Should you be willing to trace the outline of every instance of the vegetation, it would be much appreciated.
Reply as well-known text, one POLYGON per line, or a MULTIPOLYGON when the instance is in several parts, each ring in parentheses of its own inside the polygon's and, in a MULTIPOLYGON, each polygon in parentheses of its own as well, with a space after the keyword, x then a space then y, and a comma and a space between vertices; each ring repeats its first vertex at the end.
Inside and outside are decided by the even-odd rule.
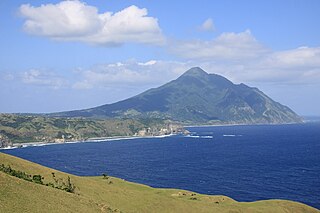
POLYGON ((131 136, 138 132, 139 130, 144 128, 146 125, 139 121, 127 119, 117 119, 101 120, 78 118, 61 118, 47 117, 36 115, 0 114, 0 136, 8 138, 12 142, 16 143, 42 141, 43 142, 53 142, 74 141, 85 140, 89 138, 102 137, 125 136, 131 136))
POLYGON ((74 184, 71 183, 71 179, 69 175, 67 178, 67 182, 63 182, 65 181, 61 178, 57 178, 54 172, 52 172, 52 177, 55 183, 55 184, 48 183, 48 185, 50 185, 54 187, 55 188, 63 190, 68 192, 73 193, 75 192, 75 188, 76 188, 74 184))
POLYGON ((43 184, 43 180, 42 182, 43 177, 40 175, 33 175, 33 179, 32 177, 33 182, 37 183, 38 184, 43 184))
POLYGON ((105 173, 102 174, 103 178, 103 179, 108 180, 108 184, 113 184, 112 180, 108 179, 111 178, 105 173))
POLYGON ((1 164, 0 167, 0 171, 1 171, 8 174, 12 176, 19 177, 17 178, 23 179, 27 181, 32 181, 31 176, 32 175, 29 175, 24 172, 15 170, 10 167, 10 165, 8 166, 3 165, 5 164, 1 164))
POLYGON ((178 125, 172 125, 171 121, 158 119, 141 119, 137 120, 127 119, 103 119, 69 118, 48 117, 36 115, 0 114, 0 148, 10 146, 14 143, 41 142, 54 142, 77 141, 82 141, 94 138, 133 136, 138 134, 140 130, 148 130, 148 135, 154 135, 165 134, 159 130, 167 128, 169 126, 175 126, 175 131, 184 129, 178 125))
POLYGON ((105 173, 102 174, 103 178, 104 179, 109 179, 109 176, 105 173))
POLYGON ((113 184, 106 184, 106 179, 99 177, 80 177, 58 171, 27 161, 6 154, 0 153, 0 162, 5 165, 9 165, 17 171, 23 171, 27 174, 39 174, 43 179, 44 184, 51 182, 53 184, 60 178, 68 181, 68 175, 77 188, 76 193, 70 193, 50 187, 21 179, 0 171, 0 212, 44 212, 63 212, 146 212, 214 212, 269 212, 278 213, 282 212, 309 213, 319 213, 319 210, 300 203, 282 200, 272 200, 252 202, 238 202, 225 196, 211 196, 198 194, 184 190, 170 189, 158 189, 139 184, 132 183, 113 177, 109 177, 108 181, 112 180, 113 184))
POLYGON ((65 184, 62 178, 56 178, 54 174, 55 173, 52 173, 55 184, 50 182, 45 184, 43 181, 44 179, 45 178, 40 175, 30 175, 23 171, 12 169, 10 165, 6 166, 3 164, 1 164, 0 167, 0 171, 1 171, 12 176, 31 182, 35 182, 34 183, 43 185, 50 186, 54 188, 63 190, 67 192, 74 193, 76 187, 71 182, 69 175, 65 184))

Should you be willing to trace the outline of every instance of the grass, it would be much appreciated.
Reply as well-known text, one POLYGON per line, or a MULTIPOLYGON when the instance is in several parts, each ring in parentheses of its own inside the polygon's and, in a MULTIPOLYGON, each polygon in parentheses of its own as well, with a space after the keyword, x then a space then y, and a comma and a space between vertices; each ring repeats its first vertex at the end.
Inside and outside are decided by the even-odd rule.
POLYGON ((29 174, 39 174, 44 177, 44 183, 53 182, 52 171, 57 176, 66 179, 69 175, 76 188, 75 193, 70 193, 17 178, 4 173, 0 171, 0 212, 106 212, 223 212, 233 213, 240 212, 320 212, 319 210, 297 202, 282 200, 272 200, 252 202, 238 202, 226 196, 213 196, 203 195, 184 190, 172 189, 158 189, 143 185, 130 182, 112 177, 105 179, 102 177, 81 177, 65 173, 49 168, 15 157, 6 154, 0 153, 0 164, 10 165, 14 169, 23 171, 29 174))

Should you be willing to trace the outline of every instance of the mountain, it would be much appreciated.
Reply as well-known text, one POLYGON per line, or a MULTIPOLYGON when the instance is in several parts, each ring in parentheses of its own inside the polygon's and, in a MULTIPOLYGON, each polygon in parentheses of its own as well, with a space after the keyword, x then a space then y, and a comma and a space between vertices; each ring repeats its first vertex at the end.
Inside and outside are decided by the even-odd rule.
POLYGON ((197 66, 190 69, 178 78, 162 86, 148 90, 138 95, 125 100, 88 109, 57 113, 51 114, 51 116, 82 117, 115 118, 156 118, 167 119, 180 122, 186 124, 263 124, 290 123, 302 122, 301 118, 289 108, 274 101, 258 89, 250 87, 244 84, 234 84, 227 79, 219 75, 207 73, 197 66))

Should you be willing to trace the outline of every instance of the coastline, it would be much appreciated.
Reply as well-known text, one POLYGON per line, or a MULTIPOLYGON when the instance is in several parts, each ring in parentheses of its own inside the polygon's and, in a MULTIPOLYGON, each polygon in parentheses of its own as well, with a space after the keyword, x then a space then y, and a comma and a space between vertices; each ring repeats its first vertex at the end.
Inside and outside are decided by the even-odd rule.
MULTIPOLYGON (((167 135, 145 136, 119 136, 105 137, 101 137, 89 138, 85 140, 70 141, 60 142, 49 142, 39 141, 29 142, 19 143, 15 143, 14 142, 12 146, 4 147, 0 148, 0 150, 14 149, 19 148, 24 148, 32 146, 43 146, 52 145, 65 144, 80 143, 101 142, 115 141, 122 140, 128 140, 144 138, 161 138, 173 136, 179 134, 169 134, 167 135)), ((314 123, 305 121, 301 123, 282 123, 276 124, 278 123, 270 124, 244 124, 246 123, 240 124, 222 124, 194 125, 189 125, 183 126, 183 128, 187 128, 208 127, 222 127, 243 126, 262 126, 267 125, 265 126, 286 125, 303 124, 310 123, 314 123)))
MULTIPOLYGON (((6 150, 10 149, 23 148, 35 146, 42 146, 55 145, 62 144, 83 143, 87 143, 104 142, 113 141, 126 140, 130 140, 144 138, 161 138, 173 136, 179 134, 169 134, 167 135, 145 136, 121 136, 105 137, 101 137, 89 138, 85 140, 70 141, 60 142, 49 142, 39 141, 20 143, 15 143, 11 146, 0 148, 0 150, 6 150)), ((303 124, 310 123, 308 122, 305 122, 301 123, 294 123, 264 124, 220 124, 198 125, 189 125, 183 126, 183 128, 187 128, 206 127, 223 127, 242 126, 257 126, 255 125, 261 126, 266 125, 270 126, 279 125, 286 125, 303 124)))
POLYGON ((42 146, 55 145, 64 144, 83 143, 88 143, 107 142, 112 141, 129 140, 145 138, 161 138, 170 137, 178 134, 167 134, 169 135, 149 136, 123 136, 105 137, 89 138, 85 140, 74 141, 56 142, 43 142, 39 141, 35 142, 19 143, 13 143, 13 145, 8 147, 0 148, 0 150, 4 150, 20 148, 24 148, 36 146, 42 146))

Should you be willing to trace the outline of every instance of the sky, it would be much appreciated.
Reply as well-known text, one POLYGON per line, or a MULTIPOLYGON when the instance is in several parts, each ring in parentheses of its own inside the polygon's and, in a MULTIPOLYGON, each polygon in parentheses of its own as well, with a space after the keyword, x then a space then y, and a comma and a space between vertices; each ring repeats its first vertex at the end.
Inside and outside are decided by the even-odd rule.
POLYGON ((119 101, 138 94, 150 88, 157 87, 178 77, 191 67, 198 66, 207 72, 223 75, 235 83, 244 83, 252 87, 257 87, 276 101, 288 106, 300 115, 320 115, 320 0, 275 0, 265 1, 245 0, 233 1, 195 0, 184 1, 126 0, 49 1, 1 0, 0 5, 0 112, 5 113, 27 112, 31 113, 54 112, 88 108, 119 101))

